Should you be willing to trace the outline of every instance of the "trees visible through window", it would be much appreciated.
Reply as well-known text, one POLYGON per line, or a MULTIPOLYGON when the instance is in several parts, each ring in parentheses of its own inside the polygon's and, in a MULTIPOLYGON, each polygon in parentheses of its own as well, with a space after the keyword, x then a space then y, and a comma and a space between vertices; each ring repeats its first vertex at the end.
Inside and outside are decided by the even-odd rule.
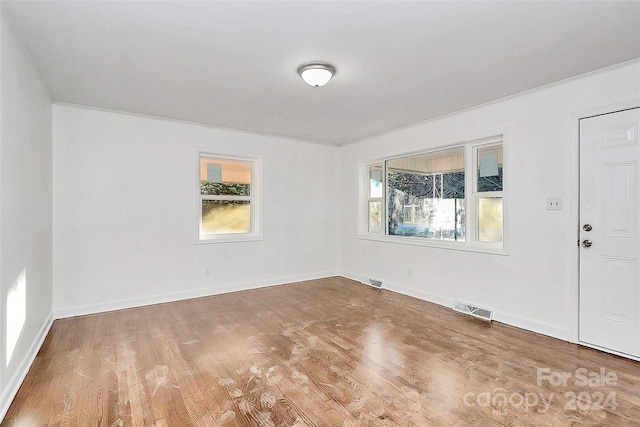
POLYGON ((404 157, 387 161, 387 191, 388 235, 412 236, 446 240, 465 240, 465 191, 464 148, 452 150, 404 157))

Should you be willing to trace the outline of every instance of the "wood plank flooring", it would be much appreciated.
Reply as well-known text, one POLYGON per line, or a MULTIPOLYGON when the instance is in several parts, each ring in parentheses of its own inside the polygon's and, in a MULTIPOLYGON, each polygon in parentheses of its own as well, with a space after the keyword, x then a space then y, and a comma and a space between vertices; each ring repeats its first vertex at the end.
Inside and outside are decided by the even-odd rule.
POLYGON ((481 322, 436 305, 383 290, 374 289, 343 278, 331 278, 56 321, 1 426, 319 426, 640 426, 640 363, 499 324, 481 322), (563 372, 571 375, 563 383, 563 372))

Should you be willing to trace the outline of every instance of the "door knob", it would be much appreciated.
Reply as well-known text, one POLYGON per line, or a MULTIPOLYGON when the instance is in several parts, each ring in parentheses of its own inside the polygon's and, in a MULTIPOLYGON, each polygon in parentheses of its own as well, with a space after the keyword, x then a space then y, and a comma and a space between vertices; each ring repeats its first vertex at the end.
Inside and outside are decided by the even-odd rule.
POLYGON ((583 230, 588 232, 592 230, 592 226, 589 224, 584 224, 583 226, 583 230))
POLYGON ((592 242, 589 240, 583 240, 582 245, 583 247, 587 248, 592 246, 592 242))

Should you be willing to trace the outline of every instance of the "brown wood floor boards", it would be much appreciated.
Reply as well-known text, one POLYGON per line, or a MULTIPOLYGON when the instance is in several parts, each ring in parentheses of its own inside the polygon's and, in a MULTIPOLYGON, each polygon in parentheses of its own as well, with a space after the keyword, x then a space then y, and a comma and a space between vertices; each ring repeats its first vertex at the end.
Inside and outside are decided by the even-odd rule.
POLYGON ((55 321, 2 426, 339 426, 640 426, 640 363, 496 323, 481 322, 436 305, 383 290, 374 289, 343 278, 331 278, 55 321), (615 383, 595 383, 602 370, 617 377, 615 383), (553 383, 567 372, 570 376, 565 382, 553 383), (582 385, 581 377, 590 378, 593 382, 582 385))

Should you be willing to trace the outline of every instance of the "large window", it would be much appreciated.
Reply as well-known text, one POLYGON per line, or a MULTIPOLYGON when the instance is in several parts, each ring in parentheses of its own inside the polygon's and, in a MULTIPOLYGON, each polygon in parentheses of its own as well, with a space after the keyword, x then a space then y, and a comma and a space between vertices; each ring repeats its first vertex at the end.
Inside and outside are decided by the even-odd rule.
POLYGON ((199 153, 199 198, 198 207, 199 241, 204 242, 232 241, 254 239, 259 237, 258 205, 259 197, 259 159, 253 158, 222 157, 213 154, 199 153))
POLYGON ((386 158, 365 165, 366 184, 363 188, 365 198, 362 233, 365 237, 401 242, 476 250, 503 251, 505 231, 503 135, 461 143, 455 146, 386 158))
POLYGON ((464 148, 457 148, 451 150, 428 153, 387 160, 387 191, 388 235, 411 236, 444 240, 465 240, 465 193, 464 148))

